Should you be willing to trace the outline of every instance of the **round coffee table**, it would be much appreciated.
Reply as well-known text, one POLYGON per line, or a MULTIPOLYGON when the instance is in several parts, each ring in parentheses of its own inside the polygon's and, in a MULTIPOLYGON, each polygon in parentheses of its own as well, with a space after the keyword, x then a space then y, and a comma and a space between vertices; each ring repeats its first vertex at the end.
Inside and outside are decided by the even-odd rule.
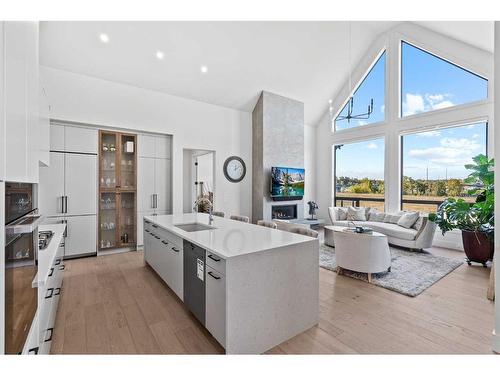
POLYGON ((334 247, 335 247, 334 238, 334 233, 337 231, 342 231, 347 228, 346 227, 340 226, 335 226, 329 225, 331 226, 325 226, 324 229, 324 243, 329 246, 334 247))
MULTIPOLYGON (((371 277, 372 273, 376 273, 390 271, 391 265, 391 256, 386 235, 377 232, 365 233, 356 233, 352 231, 347 231, 341 227, 335 227, 331 229, 331 234, 335 236, 335 251, 338 274, 341 274, 342 269, 346 269, 358 272, 368 273, 368 282, 371 282, 371 277)), ((325 244, 326 242, 326 231, 325 229, 325 244)))

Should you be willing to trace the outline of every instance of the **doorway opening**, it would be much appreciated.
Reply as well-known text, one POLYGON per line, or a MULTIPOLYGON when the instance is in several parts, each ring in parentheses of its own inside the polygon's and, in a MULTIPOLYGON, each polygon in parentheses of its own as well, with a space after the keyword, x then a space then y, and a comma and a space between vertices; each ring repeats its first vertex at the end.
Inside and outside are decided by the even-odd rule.
POLYGON ((183 149, 183 213, 202 212, 208 212, 210 203, 194 205, 196 201, 204 202, 199 198, 206 198, 213 206, 215 191, 215 152, 210 150, 190 149, 183 149))

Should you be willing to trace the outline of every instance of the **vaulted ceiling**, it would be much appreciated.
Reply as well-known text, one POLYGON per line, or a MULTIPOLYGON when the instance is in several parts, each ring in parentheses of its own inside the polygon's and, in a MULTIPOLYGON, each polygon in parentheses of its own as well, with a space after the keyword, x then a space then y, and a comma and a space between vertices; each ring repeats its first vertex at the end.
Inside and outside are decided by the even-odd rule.
MULTIPOLYGON (((245 111, 251 111, 262 89, 299 100, 305 103, 305 124, 314 125, 325 111, 330 97, 338 91, 348 74, 348 23, 336 21, 320 22, 97 22, 57 22, 50 21, 40 23, 40 60, 42 65, 163 92, 174 95, 245 111), (106 44, 99 39, 102 32, 110 38, 106 44), (157 51, 163 52, 163 60, 157 57, 157 51), (201 66, 206 66, 207 73, 201 73, 201 66)), ((493 51, 493 22, 418 22, 423 26, 487 50, 493 51)), ((382 33, 395 26, 397 22, 353 22, 352 27, 352 62, 357 61, 375 39, 382 33)))

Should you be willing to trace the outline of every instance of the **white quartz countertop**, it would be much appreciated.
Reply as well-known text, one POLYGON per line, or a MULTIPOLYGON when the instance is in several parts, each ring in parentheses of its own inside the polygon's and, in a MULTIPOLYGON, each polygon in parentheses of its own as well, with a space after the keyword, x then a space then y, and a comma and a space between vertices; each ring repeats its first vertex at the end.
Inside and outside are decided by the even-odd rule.
POLYGON ((168 215, 146 216, 145 219, 172 233, 197 245, 225 259, 237 256, 245 255, 299 243, 305 243, 311 241, 318 241, 317 239, 276 229, 272 229, 265 227, 214 216, 212 225, 215 229, 192 232, 188 232, 176 227, 175 225, 193 223, 197 222, 207 225, 209 224, 209 218, 208 214, 198 213, 192 213, 188 214, 178 214, 168 215))
POLYGON ((38 228, 39 231, 50 231, 54 232, 54 233, 47 247, 43 250, 39 250, 38 255, 38 286, 42 286, 46 283, 50 269, 52 265, 64 233, 67 224, 49 224, 47 225, 40 225, 38 228))

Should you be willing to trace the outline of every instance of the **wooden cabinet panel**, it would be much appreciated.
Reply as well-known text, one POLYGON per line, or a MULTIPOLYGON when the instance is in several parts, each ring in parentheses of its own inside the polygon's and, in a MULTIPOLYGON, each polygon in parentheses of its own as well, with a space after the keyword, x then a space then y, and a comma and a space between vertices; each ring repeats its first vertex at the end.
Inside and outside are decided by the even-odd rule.
POLYGON ((39 199, 38 206, 41 214, 48 217, 55 216, 59 216, 63 214, 62 200, 64 195, 65 168, 64 153, 59 153, 51 152, 49 156, 50 158, 50 166, 40 168, 39 199))
POLYGON ((95 155, 77 154, 66 153, 65 156, 65 194, 67 202, 67 215, 77 215, 96 214, 96 167, 97 159, 95 155))

